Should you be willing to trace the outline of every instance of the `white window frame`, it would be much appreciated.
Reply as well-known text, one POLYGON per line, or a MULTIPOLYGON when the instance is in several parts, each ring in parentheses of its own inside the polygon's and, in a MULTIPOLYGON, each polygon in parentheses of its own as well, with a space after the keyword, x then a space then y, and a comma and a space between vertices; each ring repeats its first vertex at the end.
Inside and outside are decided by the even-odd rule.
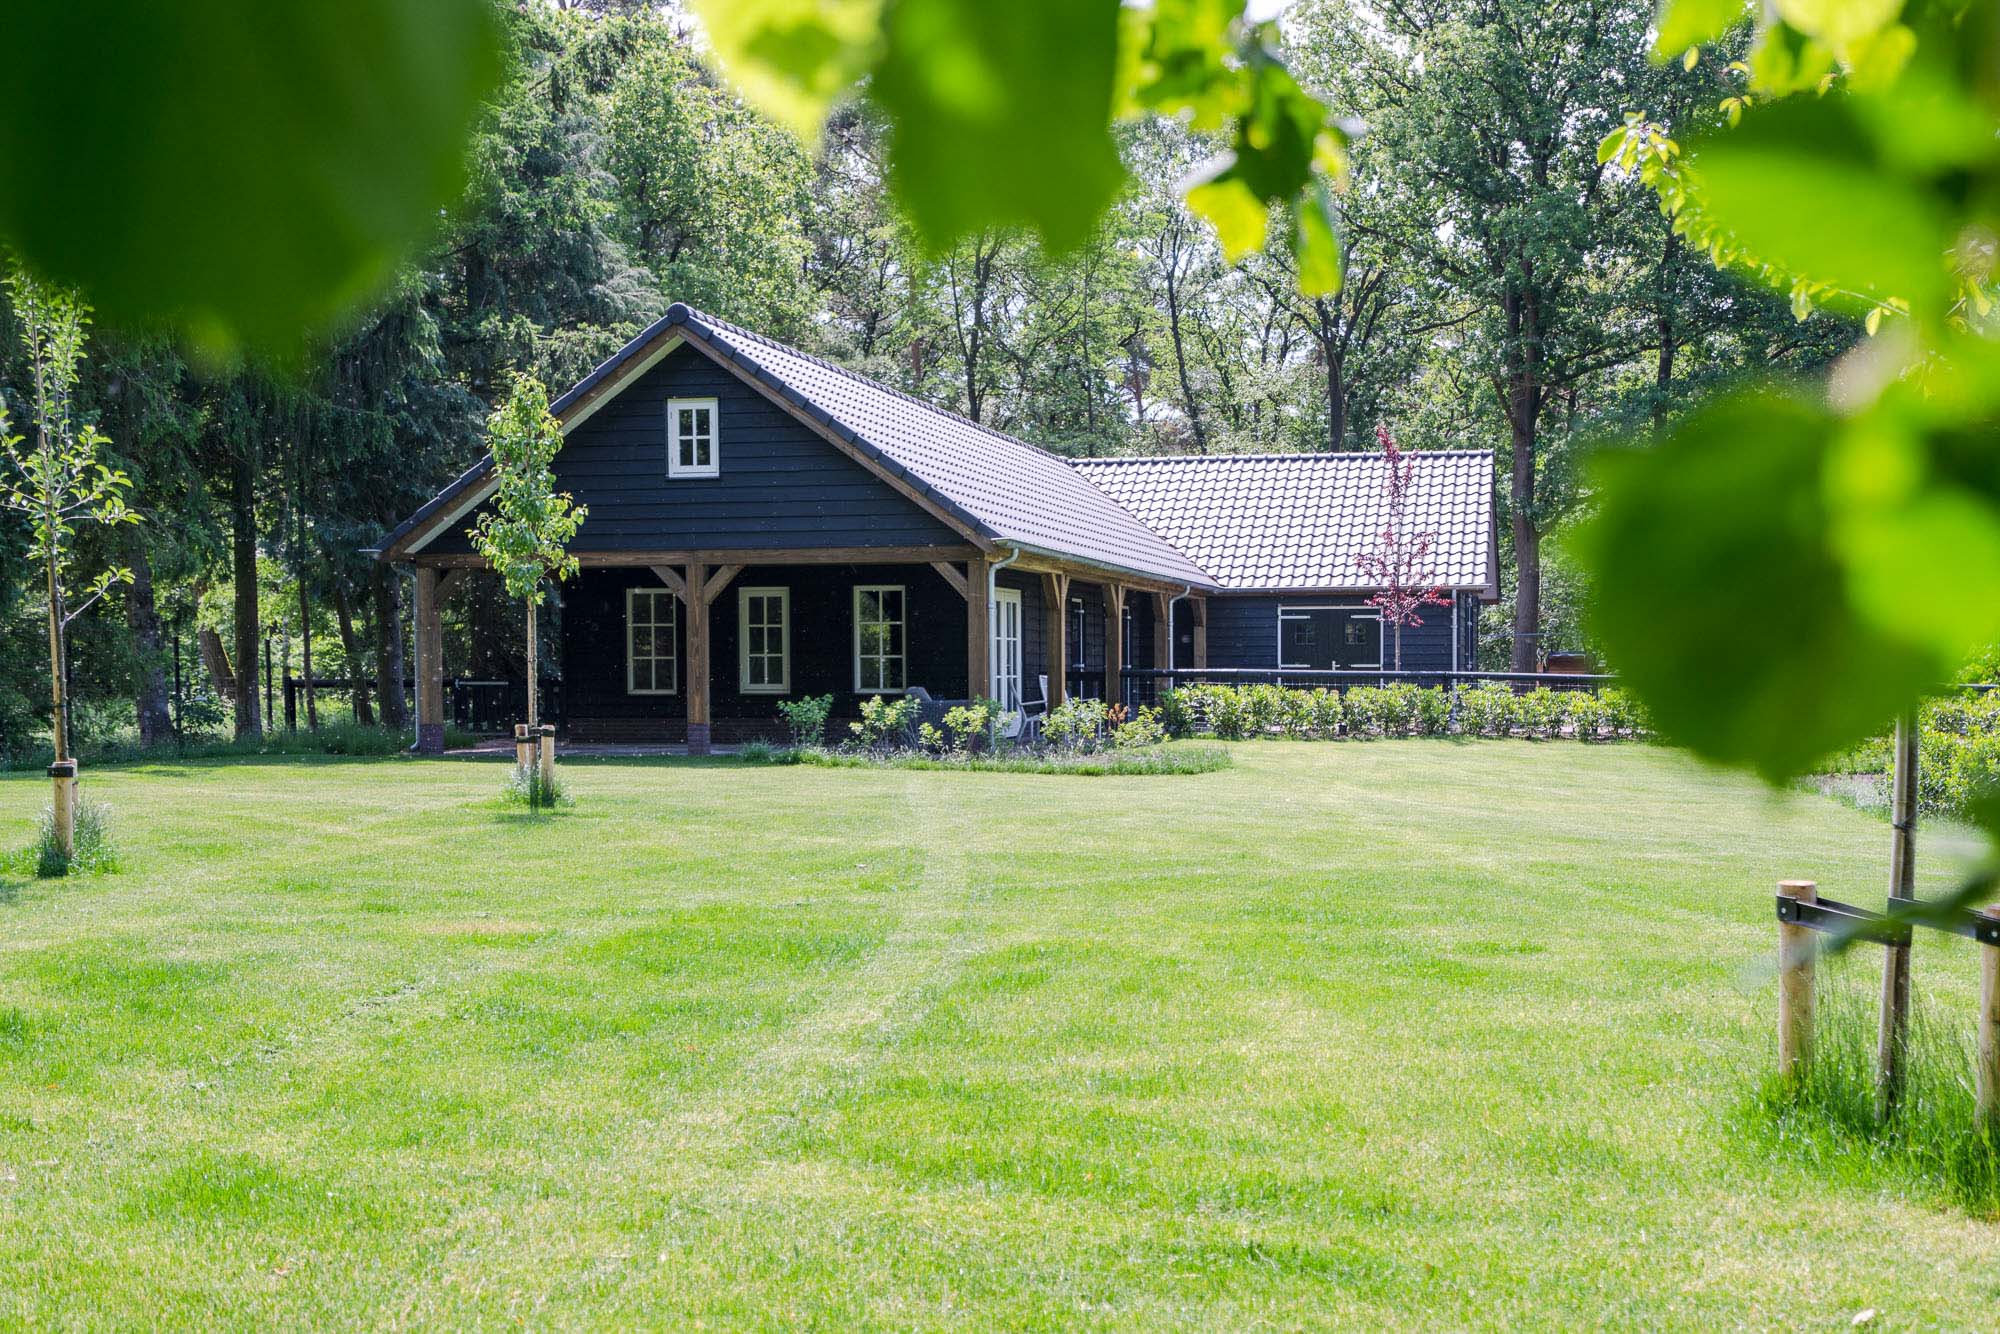
MULTIPOLYGON (((669 588, 635 587, 626 589, 626 627, 627 695, 671 696, 678 693, 679 643, 680 623, 679 600, 669 588), (662 661, 671 663, 671 683, 666 687, 638 688, 636 681, 635 626, 634 613, 636 604, 642 595, 650 599, 656 609, 659 597, 666 597, 670 607, 670 617, 666 622, 654 621, 649 624, 655 631, 655 652, 647 659, 656 664, 662 661), (659 641, 658 634, 662 629, 666 630, 668 653, 658 653, 659 641)), ((655 665, 654 678, 657 684, 658 669, 655 665)))
POLYGON ((909 606, 907 585, 869 584, 854 586, 852 598, 853 628, 852 634, 854 687, 857 694, 902 694, 908 687, 908 667, 909 606), (862 596, 867 593, 881 594, 891 592, 898 594, 900 614, 893 623, 900 624, 902 651, 892 655, 886 654, 864 655, 862 651, 862 596), (896 663, 901 684, 893 686, 864 686, 862 671, 864 656, 877 660, 885 665, 892 660, 896 663))
MULTIPOLYGON (((1303 663, 1286 663, 1283 659, 1283 625, 1286 619, 1306 619, 1305 613, 1328 611, 1365 613, 1359 619, 1382 621, 1378 610, 1371 613, 1368 603, 1318 604, 1281 604, 1278 609, 1278 670, 1317 670, 1303 663)), ((1336 670, 1379 670, 1384 666, 1378 650, 1378 660, 1371 664, 1357 664, 1351 668, 1336 668, 1336 670)), ((1341 655, 1334 653, 1335 660, 1341 655)))
POLYGON ((715 397, 669 398, 666 405, 667 431, 667 473, 670 478, 681 479, 715 478, 720 472, 719 407, 715 397), (680 412, 685 409, 706 410, 708 414, 708 431, 709 461, 706 465, 681 463, 680 412))
POLYGON ((991 668, 987 696, 999 703, 1003 710, 1020 710, 1025 688, 1025 657, 1023 603, 1021 591, 1013 588, 996 588, 991 623, 992 646, 990 654, 991 668), (1013 609, 1013 633, 1010 639, 1001 633, 1007 619, 1000 613, 1003 605, 1013 609), (1010 679, 1013 687, 1010 699, 1006 684, 1010 679), (1008 662, 1010 643, 1012 650, 1012 662, 1008 662))
POLYGON ((739 587, 737 634, 739 649, 739 692, 748 695, 781 695, 790 693, 792 624, 788 587, 739 587), (749 670, 751 658, 748 607, 752 597, 772 597, 778 598, 782 617, 780 645, 781 678, 777 683, 751 684, 749 670))

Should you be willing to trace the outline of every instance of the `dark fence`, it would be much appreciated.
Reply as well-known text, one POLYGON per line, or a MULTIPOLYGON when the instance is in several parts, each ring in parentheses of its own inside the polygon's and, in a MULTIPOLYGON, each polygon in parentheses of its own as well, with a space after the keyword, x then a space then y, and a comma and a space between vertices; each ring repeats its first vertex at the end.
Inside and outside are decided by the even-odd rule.
MULTIPOLYGON (((504 734, 526 717, 526 697, 523 682, 449 677, 443 682, 449 720, 457 729, 477 734, 504 734)), ((351 716, 353 696, 358 686, 373 699, 376 693, 373 679, 314 677, 310 685, 322 708, 328 700, 339 701, 343 710, 351 716)), ((306 712, 304 701, 308 683, 304 678, 287 676, 282 683, 285 729, 295 732, 306 712)), ((562 724, 562 687, 560 677, 542 681, 540 720, 558 725, 562 724)), ((403 685, 408 716, 415 716, 415 681, 407 677, 403 685)))

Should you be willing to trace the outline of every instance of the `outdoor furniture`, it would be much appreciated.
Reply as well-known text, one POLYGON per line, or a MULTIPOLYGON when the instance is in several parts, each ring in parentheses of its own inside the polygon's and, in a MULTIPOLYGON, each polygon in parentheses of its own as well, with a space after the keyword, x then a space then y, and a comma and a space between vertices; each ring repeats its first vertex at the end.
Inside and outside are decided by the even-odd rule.
POLYGON ((1039 738, 1048 710, 1048 676, 1037 675, 1039 697, 1033 700, 1023 700, 1017 709, 1007 714, 999 735, 1006 739, 1032 742, 1039 738))

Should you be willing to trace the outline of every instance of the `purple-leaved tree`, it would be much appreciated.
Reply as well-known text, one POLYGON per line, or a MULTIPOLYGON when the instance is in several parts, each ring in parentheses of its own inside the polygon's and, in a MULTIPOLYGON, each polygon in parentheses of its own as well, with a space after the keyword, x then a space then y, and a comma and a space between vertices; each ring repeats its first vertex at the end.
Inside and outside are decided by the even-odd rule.
POLYGON ((1366 583, 1382 589, 1367 601, 1380 611, 1383 623, 1392 628, 1394 670, 1401 672, 1402 628, 1422 624, 1421 608, 1447 605, 1432 559, 1436 541, 1436 533, 1409 533, 1407 512, 1409 496, 1414 483, 1415 459, 1403 452, 1386 428, 1378 426, 1377 435, 1384 467, 1382 493, 1386 503, 1386 518, 1373 547, 1356 552, 1353 558, 1366 583))

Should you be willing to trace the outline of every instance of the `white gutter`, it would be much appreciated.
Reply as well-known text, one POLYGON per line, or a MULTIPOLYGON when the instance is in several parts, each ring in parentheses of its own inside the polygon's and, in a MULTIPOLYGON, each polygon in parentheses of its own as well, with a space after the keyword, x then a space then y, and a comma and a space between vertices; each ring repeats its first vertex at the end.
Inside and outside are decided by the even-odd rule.
MULTIPOLYGON (((989 564, 986 585, 986 594, 988 617, 988 688, 992 689, 997 673, 997 639, 995 621, 997 606, 997 575, 999 571, 1013 564, 1021 558, 1022 551, 1017 545, 1003 561, 989 564)), ((986 692, 969 691, 974 699, 985 696, 986 692)))

